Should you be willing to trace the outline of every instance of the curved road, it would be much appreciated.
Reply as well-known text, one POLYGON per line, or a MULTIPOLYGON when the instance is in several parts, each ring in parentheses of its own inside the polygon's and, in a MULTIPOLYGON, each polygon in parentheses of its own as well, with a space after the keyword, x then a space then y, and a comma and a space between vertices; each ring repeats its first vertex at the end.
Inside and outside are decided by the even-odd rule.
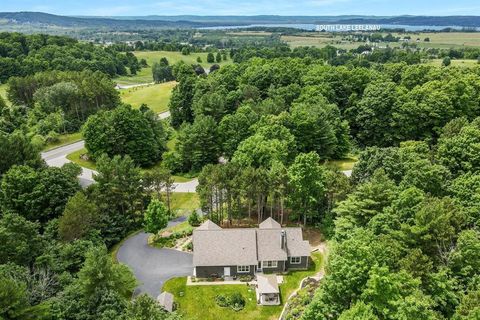
MULTIPOLYGON (((67 163, 70 163, 71 161, 67 159, 67 155, 76 151, 80 150, 84 148, 84 140, 67 145, 63 146, 41 153, 41 156, 49 166, 60 167, 67 163)), ((196 188, 198 184, 198 179, 194 179, 188 182, 180 183, 175 183, 174 186, 173 192, 180 192, 187 193, 196 192, 196 188)), ((86 168, 82 167, 82 172, 79 177, 80 183, 84 188, 94 183, 93 175, 97 173, 96 171, 86 168)), ((159 119, 165 119, 170 116, 170 112, 167 111, 158 115, 159 119)))
MULTIPOLYGON (((136 289, 134 294, 137 295, 142 293, 146 293, 155 298, 159 295, 162 285, 169 279, 174 277, 187 276, 192 275, 193 271, 193 256, 191 253, 183 252, 171 249, 157 249, 152 247, 147 244, 148 234, 141 232, 125 240, 117 254, 118 261, 127 265, 131 268, 140 284, 136 289)), ((181 217, 169 222, 169 226, 175 225, 185 220, 185 217, 181 217)))

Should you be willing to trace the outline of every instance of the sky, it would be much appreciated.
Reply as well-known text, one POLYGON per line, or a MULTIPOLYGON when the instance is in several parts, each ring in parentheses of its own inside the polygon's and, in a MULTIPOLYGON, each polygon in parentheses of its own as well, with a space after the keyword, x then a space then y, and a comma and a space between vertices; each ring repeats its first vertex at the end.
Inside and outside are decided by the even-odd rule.
POLYGON ((198 0, 194 1, 188 0, 41 0, 0 0, 0 11, 4 12, 27 11, 38 11, 61 15, 125 16, 166 15, 267 15, 364 15, 379 15, 383 16, 400 15, 480 15, 480 0, 459 0, 455 1, 447 0, 342 0, 198 0))

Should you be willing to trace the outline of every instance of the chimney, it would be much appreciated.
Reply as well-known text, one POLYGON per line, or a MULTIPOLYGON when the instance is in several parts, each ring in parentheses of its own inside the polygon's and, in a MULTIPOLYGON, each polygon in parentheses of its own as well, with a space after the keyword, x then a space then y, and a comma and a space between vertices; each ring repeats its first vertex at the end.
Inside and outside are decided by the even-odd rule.
POLYGON ((281 249, 286 250, 286 232, 285 230, 281 230, 281 249))

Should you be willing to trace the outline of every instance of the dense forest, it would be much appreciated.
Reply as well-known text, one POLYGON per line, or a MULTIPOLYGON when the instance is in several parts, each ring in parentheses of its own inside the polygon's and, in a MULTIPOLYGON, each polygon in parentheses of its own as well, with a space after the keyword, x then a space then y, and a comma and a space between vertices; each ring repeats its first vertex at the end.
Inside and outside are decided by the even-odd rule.
POLYGON ((61 36, 50 36, 41 34, 27 35, 16 33, 9 33, 5 32, 0 34, 0 68, 2 71, 0 74, 0 83, 4 82, 13 76, 22 76, 33 75, 38 72, 55 70, 70 71, 81 71, 86 70, 99 71, 111 76, 127 74, 128 70, 134 73, 140 69, 139 63, 134 55, 122 54, 112 50, 107 50, 92 44, 84 43, 80 43, 72 38, 61 36))
POLYGON ((480 313, 478 278, 480 236, 478 229, 479 217, 475 198, 479 191, 477 184, 479 165, 476 154, 479 141, 480 69, 443 68, 403 63, 375 65, 371 67, 334 67, 310 58, 254 58, 246 62, 224 67, 205 78, 198 78, 186 67, 176 71, 179 81, 171 100, 172 124, 180 129, 177 151, 165 154, 165 160, 173 171, 201 170, 198 190, 204 208, 217 222, 231 222, 246 217, 262 220, 268 215, 283 221, 302 220, 310 224, 315 223, 332 239, 332 251, 327 267, 327 276, 303 315, 303 319, 476 319, 480 313), (322 161, 344 157, 354 149, 363 150, 350 179, 321 165, 322 161), (228 163, 216 164, 219 156, 223 156, 228 163))

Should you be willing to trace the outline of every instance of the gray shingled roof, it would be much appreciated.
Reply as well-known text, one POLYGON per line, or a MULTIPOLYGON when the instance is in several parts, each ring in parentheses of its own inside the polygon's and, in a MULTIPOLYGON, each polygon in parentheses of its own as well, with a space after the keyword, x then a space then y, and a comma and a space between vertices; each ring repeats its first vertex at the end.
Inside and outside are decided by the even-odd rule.
POLYGON ((168 292, 163 292, 157 297, 157 301, 166 311, 171 312, 173 311, 174 295, 168 292))
POLYGON ((262 229, 277 229, 281 228, 281 225, 276 221, 273 218, 269 217, 261 223, 259 224, 259 228, 262 229))
POLYGON ((286 233, 287 237, 287 253, 289 257, 296 256, 309 256, 311 250, 309 242, 303 239, 302 228, 285 228, 286 233))
POLYGON ((223 229, 209 220, 205 222, 193 232, 193 246, 194 250, 193 261, 193 266, 223 266, 246 265, 256 265, 259 261, 272 260, 286 260, 292 256, 310 256, 310 246, 308 241, 303 240, 302 228, 281 228, 279 224, 270 218, 260 224, 261 228, 257 229, 252 228, 236 229, 223 229), (286 249, 282 248, 281 237, 282 231, 285 231, 286 237, 286 249), (278 224, 278 228, 274 227, 278 224))
POLYGON ((194 249, 193 266, 221 266, 244 265, 257 265, 256 234, 255 229, 231 229, 209 230, 200 230, 196 229, 193 233, 193 245, 194 249))
POLYGON ((196 230, 221 230, 222 228, 218 226, 218 225, 214 223, 211 220, 207 220, 199 226, 196 230))
POLYGON ((257 229, 257 239, 258 259, 259 261, 272 260, 287 260, 287 254, 286 250, 281 248, 281 229, 257 229))
POLYGON ((257 275, 257 288, 259 293, 262 294, 270 294, 279 293, 279 289, 276 275, 259 275, 261 274, 257 275))

